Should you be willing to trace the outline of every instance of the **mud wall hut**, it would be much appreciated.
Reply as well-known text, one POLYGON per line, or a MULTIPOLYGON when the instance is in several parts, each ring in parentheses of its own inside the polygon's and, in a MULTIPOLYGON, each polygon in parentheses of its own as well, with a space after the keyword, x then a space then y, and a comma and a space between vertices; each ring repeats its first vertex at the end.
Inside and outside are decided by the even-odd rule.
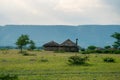
POLYGON ((75 43, 69 39, 65 40, 63 43, 59 44, 57 42, 53 41, 47 43, 43 45, 44 49, 44 50, 51 51, 59 51, 72 52, 78 52, 79 50, 79 48, 77 44, 78 39, 76 39, 76 43, 75 43))
POLYGON ((79 50, 79 49, 76 43, 75 43, 69 39, 68 39, 65 41, 61 44, 60 43, 59 50, 67 52, 78 52, 79 50))
POLYGON ((55 51, 59 50, 59 44, 58 43, 54 41, 51 41, 43 45, 44 49, 44 50, 51 51, 55 51))

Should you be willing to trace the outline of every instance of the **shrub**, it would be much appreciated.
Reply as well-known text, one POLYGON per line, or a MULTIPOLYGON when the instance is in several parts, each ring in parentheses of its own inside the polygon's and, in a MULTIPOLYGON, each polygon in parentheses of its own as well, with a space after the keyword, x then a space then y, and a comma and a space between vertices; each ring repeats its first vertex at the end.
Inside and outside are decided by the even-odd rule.
POLYGON ((111 53, 111 51, 109 50, 103 50, 103 53, 111 53))
POLYGON ((31 54, 25 51, 23 51, 22 54, 24 56, 36 56, 36 54, 31 54))
POLYGON ((82 54, 90 54, 90 52, 88 51, 82 51, 82 54))
POLYGON ((120 54, 120 50, 115 50, 114 53, 116 54, 120 54))
POLYGON ((5 74, 0 74, 0 80, 18 80, 18 76, 17 75, 5 74))
POLYGON ((88 46, 88 50, 95 50, 96 48, 96 46, 92 45, 90 46, 88 46))
POLYGON ((85 48, 82 48, 79 50, 84 51, 85 51, 85 48))
POLYGON ((25 51, 23 51, 22 54, 24 56, 30 56, 28 55, 30 54, 25 51))
POLYGON ((107 57, 103 59, 105 63, 106 62, 115 62, 115 59, 111 57, 107 57))
POLYGON ((82 54, 87 54, 96 53, 96 51, 94 50, 85 50, 87 51, 82 51, 82 54))
POLYGON ((101 50, 97 50, 94 52, 99 53, 103 53, 103 51, 101 50))
POLYGON ((29 54, 28 53, 24 53, 23 56, 29 56, 29 54))
POLYGON ((43 57, 42 57, 40 61, 43 62, 48 62, 48 59, 47 59, 43 57))
POLYGON ((70 57, 69 57, 68 61, 72 64, 80 65, 85 64, 88 59, 87 55, 86 57, 76 56, 72 56, 70 57))

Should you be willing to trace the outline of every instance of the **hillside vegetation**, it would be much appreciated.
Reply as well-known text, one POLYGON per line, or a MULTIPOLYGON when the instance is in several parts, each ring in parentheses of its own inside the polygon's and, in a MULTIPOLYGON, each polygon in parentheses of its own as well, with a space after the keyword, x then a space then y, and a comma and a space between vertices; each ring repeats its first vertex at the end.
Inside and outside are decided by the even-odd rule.
POLYGON ((20 54, 18 50, 0 50, 0 74, 11 74, 18 75, 19 80, 120 80, 120 54, 90 54, 72 53, 65 53, 67 52, 61 53, 45 51, 25 51, 30 55, 24 55, 20 54), (69 64, 68 59, 71 56, 75 56, 73 55, 85 56, 85 55, 89 57, 89 60, 87 61, 87 65, 75 65, 69 64), (104 62, 104 58, 106 58, 107 57, 111 57, 115 59, 115 62, 111 62, 111 63, 104 62))

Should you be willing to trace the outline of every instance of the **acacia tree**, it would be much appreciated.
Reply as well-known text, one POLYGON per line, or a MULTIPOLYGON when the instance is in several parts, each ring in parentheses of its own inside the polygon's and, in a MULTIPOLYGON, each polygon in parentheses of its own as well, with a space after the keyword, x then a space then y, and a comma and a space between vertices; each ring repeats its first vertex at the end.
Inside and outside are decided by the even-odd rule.
POLYGON ((112 47, 108 45, 108 46, 103 47, 106 49, 110 49, 112 47))
POLYGON ((18 47, 18 49, 19 47, 21 51, 19 52, 23 53, 22 52, 23 47, 27 45, 28 43, 29 45, 29 36, 27 35, 23 35, 23 34, 17 39, 16 44, 18 47))
POLYGON ((96 46, 90 45, 92 46, 88 46, 88 50, 95 50, 96 48, 96 46))
POLYGON ((120 33, 116 32, 112 35, 110 36, 116 39, 116 40, 112 46, 116 49, 119 49, 120 47, 120 33))
POLYGON ((29 50, 34 50, 36 48, 35 44, 33 40, 30 40, 29 45, 30 43, 29 50))

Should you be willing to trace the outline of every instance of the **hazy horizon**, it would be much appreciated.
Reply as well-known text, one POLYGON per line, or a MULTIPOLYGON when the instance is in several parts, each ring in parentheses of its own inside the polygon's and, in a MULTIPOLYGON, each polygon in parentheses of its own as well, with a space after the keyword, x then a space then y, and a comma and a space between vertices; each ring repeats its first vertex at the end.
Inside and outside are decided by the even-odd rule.
POLYGON ((52 40, 54 40, 59 43, 60 43, 69 38, 74 41, 75 41, 76 38, 79 38, 79 45, 82 47, 86 47, 89 45, 94 45, 102 47, 105 45, 112 45, 113 41, 115 40, 109 36, 115 32, 120 32, 120 5, 120 0, 71 0, 0 0, 0 45, 14 45, 16 39, 22 34, 28 34, 36 42, 38 46, 41 46, 42 44, 52 40), (25 26, 36 26, 34 25, 42 26, 46 25, 48 27, 39 27, 41 28, 33 27, 29 28, 25 26), (86 27, 80 27, 85 25, 88 26, 97 26, 97 28, 95 27, 90 28, 86 27), (61 27, 54 27, 53 29, 53 26, 63 26, 61 27), (106 26, 112 26, 110 27, 104 27, 106 26), (13 27, 8 27, 8 26, 12 26, 13 27), (18 26, 22 26, 23 27, 18 27, 18 26), (65 26, 70 26, 68 27, 65 26), (95 39, 94 41, 92 40, 95 39))
POLYGON ((110 37, 110 35, 111 35, 115 32, 120 32, 120 25, 81 25, 77 26, 61 25, 36 25, 38 26, 34 25, 6 25, 8 26, 0 27, 0 46, 15 46, 15 42, 17 39, 21 34, 25 34, 29 35, 30 39, 34 40, 37 46, 41 46, 46 43, 53 40, 59 43, 61 43, 67 39, 70 39, 75 42, 75 39, 78 38, 79 40, 78 44, 82 47, 86 47, 85 48, 90 45, 94 45, 99 47, 103 47, 107 45, 112 45, 115 40, 114 38, 110 37), (69 27, 66 27, 67 26, 69 27))

